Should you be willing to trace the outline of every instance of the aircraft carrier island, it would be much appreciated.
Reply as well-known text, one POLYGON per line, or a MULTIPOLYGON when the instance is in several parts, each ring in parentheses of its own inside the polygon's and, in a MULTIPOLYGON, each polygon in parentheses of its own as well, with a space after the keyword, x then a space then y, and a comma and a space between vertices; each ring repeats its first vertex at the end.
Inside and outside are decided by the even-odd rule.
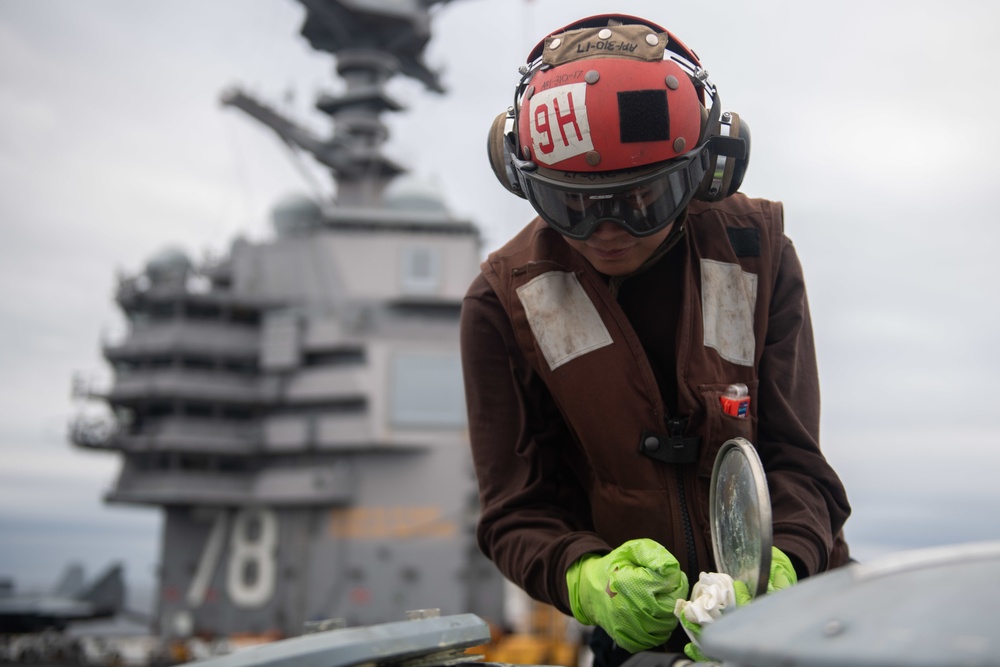
POLYGON ((411 76, 440 91, 438 77, 421 63, 433 0, 406 3, 306 0, 302 33, 314 48, 335 54, 345 91, 320 97, 315 106, 331 118, 335 133, 320 138, 237 88, 225 92, 222 103, 256 118, 284 142, 328 167, 337 187, 331 202, 293 195, 274 206, 274 238, 260 243, 236 239, 225 257, 196 266, 183 252, 167 249, 150 259, 141 273, 120 278, 116 300, 128 323, 127 335, 102 347, 115 376, 110 387, 92 396, 108 405, 110 418, 78 419, 70 436, 76 446, 118 453, 124 465, 106 501, 160 507, 164 514, 155 631, 165 637, 220 636, 244 633, 296 636, 311 620, 338 619, 347 627, 399 620, 407 609, 436 608, 443 614, 472 613, 499 625, 503 614, 503 579, 477 548, 474 536, 477 496, 468 448, 458 340, 461 297, 478 270, 482 239, 473 223, 455 218, 438 198, 395 178, 405 170, 381 154, 387 131, 378 114, 402 108, 386 93, 385 84, 396 72, 411 76))

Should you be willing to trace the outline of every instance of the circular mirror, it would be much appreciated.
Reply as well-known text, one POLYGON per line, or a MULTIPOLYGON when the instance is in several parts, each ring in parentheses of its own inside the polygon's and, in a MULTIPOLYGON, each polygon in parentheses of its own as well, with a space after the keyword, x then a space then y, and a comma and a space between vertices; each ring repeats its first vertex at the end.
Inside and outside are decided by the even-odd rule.
POLYGON ((745 583, 753 597, 765 593, 770 573, 772 538, 772 517, 767 483, 759 457, 751 444, 743 438, 735 438, 724 443, 715 460, 710 485, 710 517, 712 542, 716 565, 719 571, 745 583))

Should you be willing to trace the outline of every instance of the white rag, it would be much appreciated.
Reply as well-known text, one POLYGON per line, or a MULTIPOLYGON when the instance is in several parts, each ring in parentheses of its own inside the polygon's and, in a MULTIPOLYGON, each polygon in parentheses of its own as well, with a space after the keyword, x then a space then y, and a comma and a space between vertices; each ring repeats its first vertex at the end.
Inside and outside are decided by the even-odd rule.
MULTIPOLYGON (((700 572, 699 580, 692 588, 690 600, 678 599, 675 605, 674 613, 679 619, 682 615, 685 619, 700 626, 712 623, 724 613, 736 607, 734 580, 727 574, 714 572, 710 573, 700 572)), ((692 631, 684 627, 691 641, 700 646, 698 639, 692 631)))

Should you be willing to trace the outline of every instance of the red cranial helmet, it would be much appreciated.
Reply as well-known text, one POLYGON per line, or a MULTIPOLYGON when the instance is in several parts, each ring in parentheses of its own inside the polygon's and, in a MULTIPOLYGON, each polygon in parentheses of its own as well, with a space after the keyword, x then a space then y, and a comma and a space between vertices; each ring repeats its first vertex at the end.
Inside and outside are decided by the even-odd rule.
MULTIPOLYGON (((702 122, 702 110, 697 91, 688 77, 674 61, 635 61, 622 58, 594 58, 580 67, 574 62, 535 72, 522 98, 518 116, 518 136, 522 159, 536 161, 541 167, 576 172, 603 172, 640 167, 676 158, 698 145, 702 122)), ((562 48, 555 37, 550 48, 562 48)))
POLYGON ((490 157, 496 175, 508 189, 528 199, 546 222, 568 237, 585 238, 604 220, 613 220, 638 236, 653 234, 674 220, 696 193, 705 199, 720 199, 737 190, 748 158, 749 131, 739 132, 738 116, 720 114, 719 97, 694 53, 664 28, 639 18, 623 15, 602 15, 581 20, 549 35, 531 52, 516 94, 515 105, 495 121, 490 140, 490 157))
MULTIPOLYGON (((577 172, 603 172, 644 166, 677 157, 697 145, 702 123, 702 103, 690 75, 675 60, 663 59, 669 44, 686 59, 695 56, 662 27, 619 14, 587 18, 551 34, 536 47, 529 59, 536 64, 523 86, 518 113, 518 137, 523 159, 532 159, 544 167, 577 172)), ((688 66, 698 67, 696 58, 688 66)))

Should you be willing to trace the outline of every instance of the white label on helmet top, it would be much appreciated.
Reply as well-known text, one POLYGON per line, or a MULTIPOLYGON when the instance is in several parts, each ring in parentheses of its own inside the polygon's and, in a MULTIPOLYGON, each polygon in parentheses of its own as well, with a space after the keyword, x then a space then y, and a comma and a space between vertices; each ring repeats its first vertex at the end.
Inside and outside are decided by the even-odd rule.
POLYGON ((593 150, 594 146, 591 137, 586 105, 587 84, 583 82, 554 87, 534 94, 530 102, 530 124, 534 159, 547 165, 551 165, 593 150))

